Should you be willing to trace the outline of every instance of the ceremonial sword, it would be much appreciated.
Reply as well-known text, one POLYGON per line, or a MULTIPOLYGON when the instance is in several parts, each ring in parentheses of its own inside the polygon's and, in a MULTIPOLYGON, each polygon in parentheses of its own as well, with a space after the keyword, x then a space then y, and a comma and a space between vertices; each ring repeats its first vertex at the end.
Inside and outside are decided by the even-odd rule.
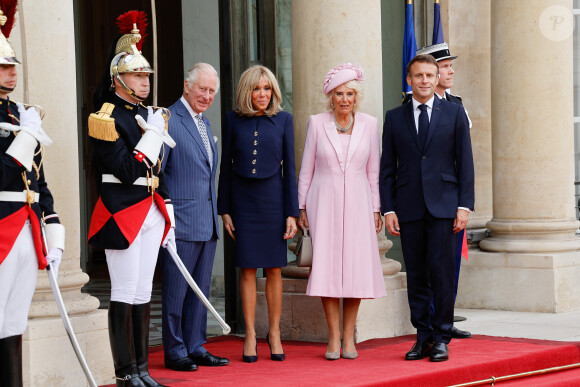
MULTIPOLYGON (((47 272, 49 280, 56 303, 67 334, 86 377, 91 387, 98 387, 98 386, 94 379, 82 352, 73 329, 65 307, 65 305, 58 284, 57 279, 52 267, 52 263, 48 263, 47 268, 47 272)), ((45 230, 45 224, 43 220, 41 224, 44 243, 48 250, 48 247, 45 230)))
POLYGON ((166 248, 177 266, 181 273, 196 295, 209 311, 216 319, 219 324, 222 328, 224 334, 226 335, 231 332, 231 328, 223 319, 214 308, 201 290, 198 286, 185 266, 179 256, 174 245, 172 243, 168 243, 166 248))

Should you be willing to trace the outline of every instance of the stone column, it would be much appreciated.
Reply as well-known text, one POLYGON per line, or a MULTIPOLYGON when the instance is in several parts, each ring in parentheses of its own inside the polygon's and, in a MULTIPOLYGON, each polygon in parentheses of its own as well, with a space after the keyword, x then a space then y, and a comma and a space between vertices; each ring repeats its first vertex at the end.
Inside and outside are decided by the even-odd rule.
MULTIPOLYGON (((325 111, 322 84, 327 70, 341 63, 348 62, 360 64, 365 72, 365 100, 361 110, 376 117, 382 124, 383 110, 382 104, 381 3, 377 0, 361 0, 354 6, 350 0, 293 0, 292 5, 292 52, 293 106, 295 137, 295 149, 298 170, 301 162, 308 116, 325 111)), ((356 341, 360 342, 371 338, 396 336, 411 333, 404 274, 400 273, 400 263, 385 258, 383 264, 387 297, 374 300, 365 300, 361 303, 356 328, 356 341)), ((283 282, 283 303, 281 331, 283 339, 319 341, 326 341, 329 335, 320 298, 305 296, 308 272, 291 265, 283 273, 294 278, 285 278, 283 282)), ((264 293, 265 279, 259 279, 256 324, 258 335, 264 336, 267 332, 267 311, 264 293)), ((393 244, 389 241, 380 239, 383 254, 393 244)))
POLYGON ((444 33, 446 40, 449 44, 451 53, 459 57, 453 62, 455 72, 452 93, 462 96, 464 106, 468 112, 473 125, 470 131, 474 158, 475 172, 475 211, 470 216, 468 227, 468 234, 485 227, 492 216, 492 163, 491 140, 491 73, 490 50, 491 44, 490 27, 490 17, 491 7, 490 0, 446 0, 441 2, 443 26, 448 28, 444 33))
POLYGON ((292 51, 293 107, 297 171, 301 163, 308 116, 324 112, 322 85, 324 78, 329 69, 345 62, 360 64, 365 72, 364 92, 365 98, 361 111, 375 116, 381 124, 383 113, 382 100, 381 13, 379 0, 358 0, 355 7, 349 0, 293 0, 292 5, 292 51))
MULTIPOLYGON (((66 246, 58 277, 60 287, 77 339, 98 384, 110 384, 114 374, 108 339, 106 310, 98 310, 99 300, 79 291, 89 278, 80 268, 80 231, 79 202, 79 176, 75 45, 73 8, 69 1, 63 0, 39 3, 32 0, 23 0, 20 5, 16 23, 10 39, 23 65, 18 67, 19 86, 13 96, 14 100, 41 105, 46 113, 42 126, 55 143, 44 150, 44 168, 49 187, 54 197, 55 207, 66 230, 66 246)), ((28 328, 23 337, 23 356, 24 384, 32 386, 65 385, 83 386, 88 384, 63 327, 51 290, 46 272, 39 273, 36 290, 30 311, 28 328)))
POLYGON ((577 279, 580 275, 580 267, 577 257, 580 241, 575 235, 578 226, 574 210, 574 180, 573 91, 572 0, 545 2, 538 1, 524 2, 513 1, 491 2, 491 81, 493 184, 493 218, 487 225, 493 236, 480 242, 481 251, 470 254, 470 261, 463 272, 458 304, 464 307, 472 307, 545 312, 561 312, 580 309, 580 288, 577 279))

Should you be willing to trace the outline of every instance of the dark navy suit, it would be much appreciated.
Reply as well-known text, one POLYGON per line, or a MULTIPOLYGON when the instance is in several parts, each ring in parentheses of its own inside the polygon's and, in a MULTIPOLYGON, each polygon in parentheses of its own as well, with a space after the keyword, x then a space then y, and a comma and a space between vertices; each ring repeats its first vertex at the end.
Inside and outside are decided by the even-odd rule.
POLYGON ((383 153, 381 158, 380 187, 382 213, 395 211, 399 221, 403 253, 407 270, 408 295, 412 322, 417 329, 418 340, 448 343, 453 320, 454 294, 454 256, 456 240, 452 230, 458 207, 474 209, 474 171, 468 120, 463 107, 440 99, 435 96, 424 149, 420 147, 414 119, 412 101, 386 113, 383 131, 383 153), (431 297, 436 311, 431 318, 430 309, 431 297))
MULTIPOLYGON (((176 147, 170 150, 163 165, 166 179, 174 207, 176 227, 176 240, 178 253, 197 284, 208 298, 214 257, 218 236, 218 219, 216 203, 215 177, 218 160, 218 150, 212 134, 209 121, 204 117, 207 133, 212 151, 212 167, 204 144, 195 122, 181 99, 169 108, 172 114, 169 123, 169 133, 176 142, 176 147)), ((163 341, 165 356, 175 360, 190 355, 200 355, 206 352, 202 345, 206 342, 207 310, 194 294, 167 252, 162 250, 163 273, 162 320, 163 341)))

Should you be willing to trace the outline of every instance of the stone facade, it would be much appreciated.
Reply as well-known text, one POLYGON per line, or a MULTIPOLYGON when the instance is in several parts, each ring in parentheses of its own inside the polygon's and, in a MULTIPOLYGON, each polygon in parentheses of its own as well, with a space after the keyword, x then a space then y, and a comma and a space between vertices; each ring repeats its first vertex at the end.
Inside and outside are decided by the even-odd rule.
MULTIPOLYGON (((580 310, 580 241, 575 235, 578 225, 574 214, 572 38, 566 16, 571 18, 572 0, 539 1, 441 0, 445 35, 453 53, 457 55, 454 93, 462 96, 473 123, 472 135, 476 172, 476 212, 471 215, 469 228, 489 228, 491 236, 470 249, 470 262, 465 262, 459 284, 458 307, 550 312, 580 310), (563 23, 546 25, 552 15, 563 23)), ((24 66, 19 67, 19 84, 12 99, 42 105, 47 113, 43 126, 55 143, 47 150, 44 163, 47 179, 55 197, 55 206, 67 231, 67 243, 59 278, 65 301, 89 364, 99 384, 110 383, 113 371, 107 333, 106 312, 98 310, 97 300, 81 293, 80 288, 89 280, 79 266, 81 232, 79 212, 78 108, 76 77, 77 73, 73 5, 67 0, 41 1, 21 0, 17 23, 10 39, 24 66)), ((321 84, 327 70, 342 62, 356 62, 364 67, 366 78, 366 101, 363 111, 382 119, 381 4, 380 0, 360 0, 355 8, 350 0, 293 0, 292 5, 292 82, 297 164, 299 168, 308 116, 321 111, 321 84)), ((30 313, 29 329, 24 336, 25 385, 83 385, 85 381, 59 319, 45 274, 41 272, 30 313)), ((408 319, 404 273, 384 277, 388 296, 382 299, 363 302, 357 324, 357 341, 412 332, 408 319)), ((326 325, 320 300, 304 296, 305 279, 288 279, 284 285, 283 316, 290 316, 283 323, 284 337, 308 340, 326 340, 326 325)), ((259 298, 257 321, 268 321, 261 313, 264 301, 259 298)), ((265 327, 257 325, 263 335, 265 327)))

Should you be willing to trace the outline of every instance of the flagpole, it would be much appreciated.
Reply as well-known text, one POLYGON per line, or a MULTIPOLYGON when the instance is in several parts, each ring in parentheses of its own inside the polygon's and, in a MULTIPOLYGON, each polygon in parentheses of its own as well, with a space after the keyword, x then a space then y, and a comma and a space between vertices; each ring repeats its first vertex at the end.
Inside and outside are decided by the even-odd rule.
POLYGON ((415 36, 413 16, 413 0, 406 0, 405 7, 405 20, 403 42, 403 50, 402 73, 402 99, 404 99, 405 95, 411 91, 411 90, 406 81, 406 68, 408 63, 416 54, 417 49, 415 36))
POLYGON ((437 44, 445 42, 443 35, 442 25, 441 21, 440 2, 439 0, 434 0, 433 24, 432 44, 437 44))

